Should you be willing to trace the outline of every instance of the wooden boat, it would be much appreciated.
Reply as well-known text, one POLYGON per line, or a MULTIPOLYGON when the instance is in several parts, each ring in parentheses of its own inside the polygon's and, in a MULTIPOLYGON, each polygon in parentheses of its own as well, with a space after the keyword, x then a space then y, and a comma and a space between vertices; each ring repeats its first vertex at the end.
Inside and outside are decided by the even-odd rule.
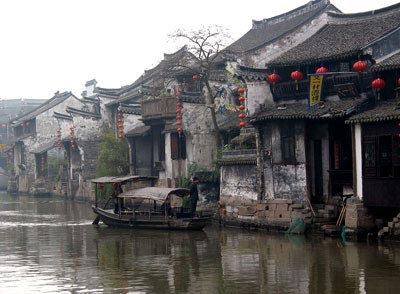
POLYGON ((182 188, 170 188, 146 187, 144 188, 134 189, 123 192, 115 197, 119 209, 111 209, 101 208, 97 205, 92 206, 93 211, 98 215, 98 219, 109 226, 131 228, 161 229, 172 230, 202 230, 211 218, 197 214, 192 214, 183 208, 183 198, 189 194, 189 190, 182 188))

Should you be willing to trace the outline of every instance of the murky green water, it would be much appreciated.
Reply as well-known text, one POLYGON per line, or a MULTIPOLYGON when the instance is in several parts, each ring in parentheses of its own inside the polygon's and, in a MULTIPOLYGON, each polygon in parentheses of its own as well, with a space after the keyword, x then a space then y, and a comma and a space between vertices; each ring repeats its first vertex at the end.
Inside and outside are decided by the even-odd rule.
POLYGON ((88 204, 49 198, 41 198, 26 196, 12 196, 0 191, 0 293, 194 293, 400 293, 400 244, 376 244, 345 242, 335 239, 317 237, 285 236, 210 227, 203 232, 170 232, 114 229, 102 226, 96 227, 90 224, 94 217, 88 204))

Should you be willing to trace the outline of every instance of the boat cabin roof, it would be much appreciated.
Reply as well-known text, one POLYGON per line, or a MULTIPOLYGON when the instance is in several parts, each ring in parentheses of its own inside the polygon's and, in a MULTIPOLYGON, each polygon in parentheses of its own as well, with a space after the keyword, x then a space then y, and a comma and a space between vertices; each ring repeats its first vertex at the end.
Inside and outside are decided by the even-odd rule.
POLYGON ((92 183, 100 183, 104 184, 109 183, 122 183, 139 181, 146 180, 152 180, 157 178, 155 177, 147 176, 131 175, 127 175, 129 176, 112 177, 114 176, 99 177, 101 178, 91 179, 92 183))
POLYGON ((134 198, 149 199, 157 201, 164 201, 167 197, 171 195, 175 195, 181 197, 183 197, 189 195, 190 191, 190 190, 183 188, 170 188, 150 187, 147 187, 143 188, 126 191, 118 195, 118 197, 123 198, 134 198))

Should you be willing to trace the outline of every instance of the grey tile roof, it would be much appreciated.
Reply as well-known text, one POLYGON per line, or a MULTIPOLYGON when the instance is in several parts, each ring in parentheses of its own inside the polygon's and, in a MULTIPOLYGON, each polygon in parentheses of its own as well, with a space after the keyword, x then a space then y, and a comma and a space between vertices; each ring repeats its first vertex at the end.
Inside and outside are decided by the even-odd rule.
POLYGON ((253 68, 241 66, 238 66, 235 75, 244 78, 245 80, 252 81, 258 81, 267 80, 268 75, 267 73, 267 69, 265 68, 253 68))
POLYGON ((391 120, 400 120, 400 99, 396 99, 394 100, 382 101, 378 101, 373 107, 358 114, 351 116, 345 123, 362 123, 375 122, 391 120))
POLYGON ((239 39, 227 47, 224 51, 241 53, 257 49, 276 40, 306 23, 312 20, 320 14, 330 9, 338 10, 328 1, 322 0, 318 0, 316 1, 312 1, 291 11, 271 18, 258 21, 253 21, 253 27, 244 35, 239 39))
POLYGON ((287 66, 302 64, 309 64, 344 58, 351 56, 357 56, 360 49, 400 26, 400 4, 396 4, 382 9, 365 13, 353 14, 349 14, 329 13, 329 20, 327 24, 316 33, 302 43, 289 50, 267 64, 268 67, 287 66))
POLYGON ((329 119, 333 118, 344 117, 352 113, 360 110, 367 101, 367 98, 357 98, 355 99, 345 99, 338 101, 325 101, 320 103, 313 109, 309 109, 307 104, 298 102, 298 103, 272 105, 265 105, 256 113, 251 117, 251 122, 258 122, 266 120, 293 119, 329 119))
POLYGON ((390 70, 399 69, 400 67, 400 50, 399 52, 383 60, 376 64, 371 67, 371 71, 379 71, 390 70))
POLYGON ((135 129, 130 130, 125 133, 126 137, 135 137, 144 136, 150 132, 151 128, 150 126, 142 125, 139 126, 134 128, 135 129))
POLYGON ((12 125, 14 126, 19 124, 27 120, 33 119, 34 118, 38 115, 56 106, 57 105, 70 97, 74 97, 77 99, 79 99, 70 92, 64 92, 62 93, 56 92, 54 96, 50 99, 45 102, 29 112, 18 117, 12 120, 12 125))

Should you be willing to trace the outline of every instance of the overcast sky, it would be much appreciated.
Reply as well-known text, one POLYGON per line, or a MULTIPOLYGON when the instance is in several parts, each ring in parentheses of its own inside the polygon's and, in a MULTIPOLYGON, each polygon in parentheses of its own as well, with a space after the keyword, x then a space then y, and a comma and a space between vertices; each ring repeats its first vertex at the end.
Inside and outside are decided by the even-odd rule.
MULTIPOLYGON (((258 20, 271 17, 291 10, 308 2, 308 0, 250 0, 246 1, 204 0, 199 1, 177 0, 15 0, 0 0, 0 99, 23 98, 51 98, 56 91, 71 91, 79 97, 84 88, 85 82, 94 78, 98 81, 98 86, 109 88, 117 88, 131 83, 139 77, 145 69, 152 68, 162 60, 164 53, 171 53, 178 49, 179 45, 168 39, 168 35, 179 28, 196 29, 204 25, 218 25, 226 28, 232 40, 236 40, 248 31, 251 27, 253 19, 258 20)), ((399 2, 391 0, 330 0, 334 5, 345 13, 361 12, 381 8, 399 2)))

